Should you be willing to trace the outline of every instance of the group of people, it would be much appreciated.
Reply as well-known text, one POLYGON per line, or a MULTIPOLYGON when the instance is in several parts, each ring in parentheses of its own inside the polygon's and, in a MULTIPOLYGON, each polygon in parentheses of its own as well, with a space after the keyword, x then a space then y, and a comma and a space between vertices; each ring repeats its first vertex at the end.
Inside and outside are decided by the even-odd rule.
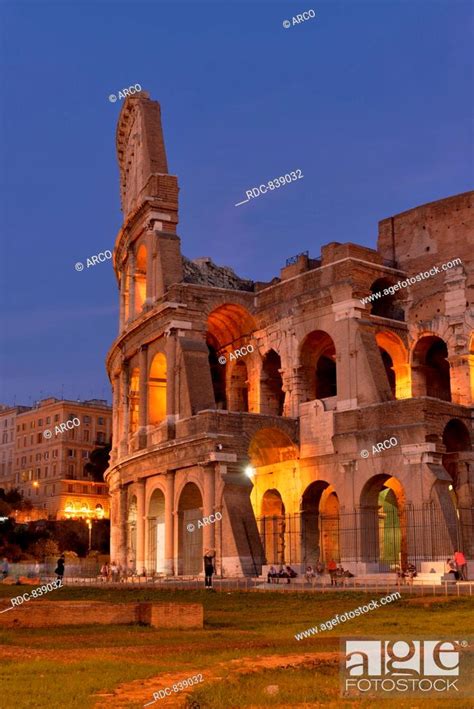
MULTIPOLYGON (((339 586, 344 584, 344 579, 353 577, 354 575, 350 571, 343 568, 341 564, 338 565, 333 559, 329 559, 327 566, 327 572, 330 578, 331 586, 339 586)), ((313 578, 322 580, 323 577, 326 572, 326 568, 322 562, 318 561, 314 568, 310 564, 306 569, 305 576, 308 582, 312 583, 313 578)))
POLYGON ((104 563, 100 570, 100 574, 101 578, 105 581, 112 582, 116 582, 123 581, 128 577, 126 576, 134 575, 134 572, 119 564, 114 561, 110 563, 104 563))
POLYGON ((298 574, 288 565, 280 565, 278 572, 276 569, 272 564, 267 574, 267 583, 279 583, 279 578, 286 578, 288 585, 291 581, 291 578, 295 578, 298 574))
POLYGON ((413 585, 413 580, 417 575, 417 571, 415 565, 411 563, 409 563, 406 568, 401 567, 397 567, 397 576, 400 581, 404 583, 408 583, 409 585, 413 585))
POLYGON ((454 558, 448 558, 446 563, 447 569, 447 573, 450 574, 452 573, 456 581, 468 581, 467 572, 467 562, 465 557, 463 553, 459 550, 454 552, 454 558))

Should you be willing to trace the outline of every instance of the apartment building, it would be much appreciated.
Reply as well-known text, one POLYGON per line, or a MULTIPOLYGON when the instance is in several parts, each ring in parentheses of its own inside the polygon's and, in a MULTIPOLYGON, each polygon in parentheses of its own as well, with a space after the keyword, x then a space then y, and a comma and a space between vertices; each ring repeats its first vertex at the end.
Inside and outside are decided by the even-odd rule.
POLYGON ((5 487, 16 487, 38 509, 44 510, 44 516, 51 519, 83 518, 88 519, 109 517, 108 489, 105 483, 95 481, 85 467, 93 450, 110 442, 112 422, 111 408, 105 400, 72 401, 49 398, 40 401, 36 406, 17 414, 15 419, 13 469, 5 487))

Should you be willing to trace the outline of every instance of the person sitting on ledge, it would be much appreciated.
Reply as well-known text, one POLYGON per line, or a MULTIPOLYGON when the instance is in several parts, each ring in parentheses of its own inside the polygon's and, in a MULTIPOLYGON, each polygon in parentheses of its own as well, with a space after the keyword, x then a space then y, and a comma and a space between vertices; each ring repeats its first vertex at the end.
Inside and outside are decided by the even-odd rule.
POLYGON ((338 586, 343 586, 344 582, 344 571, 343 567, 340 565, 336 567, 335 576, 335 585, 338 586))
POLYGON ((268 571, 267 576, 267 583, 275 583, 275 579, 279 578, 278 577, 278 574, 274 566, 272 565, 268 571))
POLYGON ((308 565, 306 569, 305 576, 306 580, 310 583, 311 583, 313 578, 315 578, 316 574, 311 565, 308 565))
POLYGON ((417 575, 416 567, 411 563, 409 563, 407 568, 406 575, 408 579, 408 583, 413 586, 413 580, 417 575))
POLYGON ((289 585, 290 581, 290 577, 288 573, 283 566, 284 565, 280 565, 280 568, 278 573, 278 577, 281 578, 287 578, 287 582, 289 585))
POLYGON ((298 574, 290 567, 292 566, 287 565, 286 567, 286 571, 290 578, 296 578, 298 574))
POLYGON ((446 562, 446 573, 449 574, 453 574, 454 580, 458 581, 460 577, 459 572, 458 572, 456 563, 453 558, 448 558, 446 562))

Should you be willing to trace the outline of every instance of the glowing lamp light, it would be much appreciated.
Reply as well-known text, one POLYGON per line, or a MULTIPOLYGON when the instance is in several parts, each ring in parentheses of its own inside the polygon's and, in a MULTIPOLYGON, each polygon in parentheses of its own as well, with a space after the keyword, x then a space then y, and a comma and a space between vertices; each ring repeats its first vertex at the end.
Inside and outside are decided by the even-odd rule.
POLYGON ((65 508, 65 512, 70 513, 74 512, 73 511, 73 507, 72 504, 68 504, 65 508))
POLYGON ((37 488, 39 487, 39 483, 36 481, 35 481, 32 483, 33 487, 37 488))
POLYGON ((449 485, 448 488, 449 491, 452 491, 453 489, 453 485, 449 485))
POLYGON ((252 466, 247 466, 245 469, 245 475, 250 478, 253 478, 255 474, 256 471, 255 470, 252 466))

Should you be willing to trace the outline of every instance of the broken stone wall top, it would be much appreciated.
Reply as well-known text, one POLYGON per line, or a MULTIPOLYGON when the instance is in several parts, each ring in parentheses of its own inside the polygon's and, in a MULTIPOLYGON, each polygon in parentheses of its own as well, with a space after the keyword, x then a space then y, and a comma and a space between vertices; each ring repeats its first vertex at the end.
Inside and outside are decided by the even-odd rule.
POLYGON ((184 282, 221 288, 254 292, 254 281, 247 279, 243 279, 237 276, 231 267, 217 266, 210 257, 198 258, 193 260, 183 257, 183 262, 184 282))

